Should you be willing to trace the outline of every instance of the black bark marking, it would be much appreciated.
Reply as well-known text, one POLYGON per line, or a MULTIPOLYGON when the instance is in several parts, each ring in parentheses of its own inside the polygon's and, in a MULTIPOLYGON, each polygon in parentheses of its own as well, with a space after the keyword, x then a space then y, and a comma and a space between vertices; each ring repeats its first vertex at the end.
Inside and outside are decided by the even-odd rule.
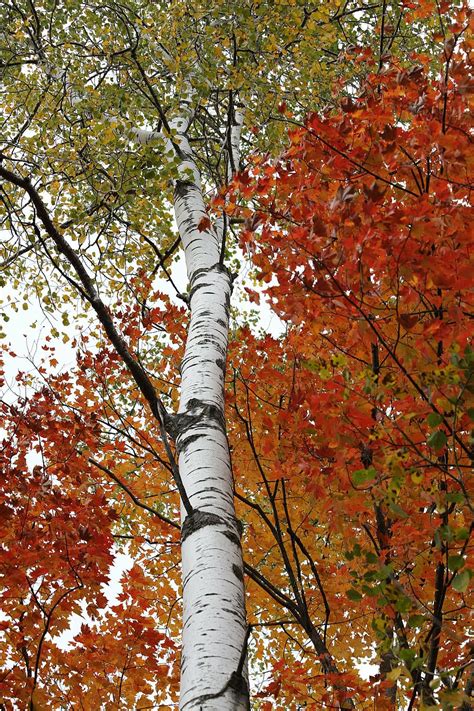
POLYGON ((231 279, 231 274, 229 270, 226 266, 219 263, 214 264, 209 267, 205 268, 204 267, 196 269, 193 273, 191 278, 191 282, 193 282, 200 276, 205 274, 209 274, 211 272, 217 272, 227 274, 231 279))
MULTIPOLYGON (((249 688, 246 680, 243 674, 243 670, 247 654, 248 639, 252 628, 248 625, 237 669, 232 673, 229 679, 222 689, 216 693, 210 694, 204 694, 193 700, 199 703, 203 703, 209 700, 216 699, 224 695, 227 690, 230 689, 238 694, 244 702, 247 711, 250 711, 250 707, 249 688)), ((199 707, 203 711, 203 706, 199 707)))
MULTIPOLYGON (((196 398, 192 398, 186 404, 186 411, 173 415, 167 415, 165 422, 166 431, 174 441, 188 429, 202 425, 209 426, 225 431, 225 421, 224 416, 221 410, 218 406, 206 403, 196 398)), ((198 438, 205 435, 201 434, 194 434, 179 443, 178 448, 181 450, 191 442, 198 438)))
POLYGON ((249 691, 248 686, 246 681, 242 674, 236 673, 238 672, 233 672, 229 681, 229 688, 230 688, 248 697, 249 691))
POLYGON ((179 433, 178 420, 178 415, 170 415, 165 423, 166 430, 172 440, 175 440, 179 433))
POLYGON ((206 282, 204 282, 202 283, 197 284, 190 289, 189 294, 189 300, 191 301, 195 293, 200 289, 204 287, 209 287, 212 285, 206 282))
POLYGON ((228 530, 222 532, 223 535, 227 538, 234 544, 237 546, 240 546, 240 540, 238 536, 232 531, 228 530))
POLYGON ((194 419, 196 418, 217 421, 223 430, 225 422, 223 414, 220 408, 213 404, 209 404, 195 398, 193 398, 186 403, 186 412, 176 417, 190 417, 194 419), (189 410, 198 411, 190 415, 186 414, 189 410))
POLYGON ((193 272, 191 279, 191 281, 193 281, 201 275, 209 273, 210 270, 212 270, 212 266, 208 268, 202 267, 197 269, 193 272))
POLYGON ((196 398, 191 398, 186 404, 186 410, 190 410, 192 409, 199 408, 201 405, 201 400, 200 400, 196 398))
POLYGON ((175 196, 181 198, 185 198, 189 190, 195 186, 191 181, 187 181, 177 180, 175 184, 175 196))
POLYGON ((184 542, 189 535, 207 526, 226 525, 225 520, 213 513, 201 511, 196 508, 191 515, 186 516, 181 529, 181 541, 184 542))
POLYGON ((190 435, 182 440, 179 440, 176 444, 176 448, 179 454, 185 451, 189 445, 205 436, 205 434, 193 434, 195 435, 190 435))
POLYGON ((235 564, 233 564, 232 567, 233 571, 237 578, 241 581, 243 581, 244 577, 243 576, 243 572, 241 568, 235 564))

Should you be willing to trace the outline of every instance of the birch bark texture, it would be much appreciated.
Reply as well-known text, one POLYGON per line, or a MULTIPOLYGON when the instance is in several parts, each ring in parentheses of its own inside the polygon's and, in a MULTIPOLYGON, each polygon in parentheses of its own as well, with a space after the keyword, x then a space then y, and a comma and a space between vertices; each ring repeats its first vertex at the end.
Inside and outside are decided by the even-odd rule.
MULTIPOLYGON (((181 480, 192 508, 191 514, 182 506, 182 552, 183 618, 180 708, 184 711, 193 709, 220 710, 242 710, 250 708, 246 660, 247 632, 242 552, 240 541, 240 527, 235 515, 231 462, 225 427, 224 386, 229 326, 229 311, 233 277, 222 262, 222 240, 224 236, 225 220, 219 220, 219 228, 200 228, 208 222, 199 172, 186 133, 190 118, 190 98, 183 103, 183 114, 171 124, 175 149, 181 161, 174 199, 175 216, 184 251, 189 285, 190 323, 181 371, 181 388, 179 412, 174 419, 174 432, 181 480)), ((238 165, 238 141, 243 115, 239 111, 229 131, 229 166, 238 165)))

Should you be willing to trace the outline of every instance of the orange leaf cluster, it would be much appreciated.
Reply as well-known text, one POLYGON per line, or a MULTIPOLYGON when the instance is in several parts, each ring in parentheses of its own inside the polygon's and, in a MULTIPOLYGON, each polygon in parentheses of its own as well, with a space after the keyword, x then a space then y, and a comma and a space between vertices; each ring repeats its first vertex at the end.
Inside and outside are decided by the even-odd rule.
MULTIPOLYGON (((470 135, 472 112, 466 87, 473 77, 467 59, 472 44, 458 39, 467 23, 466 11, 459 11, 454 40, 446 51, 443 80, 432 80, 421 66, 403 69, 393 64, 369 78, 360 97, 343 101, 338 112, 310 116, 305 124, 290 131, 291 146, 280 161, 255 165, 253 192, 256 209, 243 235, 242 246, 249 246, 259 280, 273 283, 265 288, 266 297, 287 328, 284 339, 258 338, 240 331, 232 356, 234 387, 228 403, 237 415, 231 429, 238 494, 247 526, 247 547, 259 570, 293 601, 321 631, 340 674, 318 682, 315 675, 321 656, 308 623, 304 635, 289 624, 270 634, 272 654, 286 662, 274 665, 274 678, 260 696, 280 699, 284 709, 295 698, 321 709, 349 694, 358 708, 457 707, 464 701, 469 661, 467 627, 472 601, 469 590, 474 570, 472 535, 472 461, 474 457, 474 351, 471 344, 474 307, 471 179, 474 156, 470 135), (349 682, 345 675, 358 670, 354 660, 369 656, 377 669, 369 687, 349 682), (296 658, 303 659, 306 690, 298 692, 296 658), (300 652, 286 651, 286 631, 298 641, 300 652), (322 690, 330 678, 331 695, 322 690)), ((281 614, 275 592, 273 606, 262 600, 259 616, 274 622, 281 614)))

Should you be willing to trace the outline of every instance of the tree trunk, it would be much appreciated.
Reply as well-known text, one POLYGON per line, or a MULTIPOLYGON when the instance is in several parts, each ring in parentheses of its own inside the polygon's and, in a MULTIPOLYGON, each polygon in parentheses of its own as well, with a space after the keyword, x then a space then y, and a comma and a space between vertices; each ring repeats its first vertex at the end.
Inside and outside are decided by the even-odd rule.
POLYGON ((191 315, 187 342, 181 369, 182 382, 179 412, 173 419, 172 433, 175 439, 181 480, 193 512, 182 510, 183 623, 180 709, 185 710, 243 710, 249 708, 246 662, 247 632, 240 527, 235 515, 231 463, 225 428, 224 401, 224 382, 228 337, 229 304, 232 287, 230 274, 220 261, 221 246, 219 236, 213 228, 200 229, 203 218, 207 217, 198 172, 185 134, 186 120, 177 124, 179 145, 178 152, 182 160, 180 175, 189 179, 177 180, 175 192, 175 215, 184 249, 190 289, 189 300, 191 315))

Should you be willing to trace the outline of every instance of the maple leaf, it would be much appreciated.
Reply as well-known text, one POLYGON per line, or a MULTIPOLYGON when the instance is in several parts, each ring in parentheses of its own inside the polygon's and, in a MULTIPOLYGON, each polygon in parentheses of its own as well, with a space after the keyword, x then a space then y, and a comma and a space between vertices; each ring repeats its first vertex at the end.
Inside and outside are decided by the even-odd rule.
POLYGON ((404 314, 399 314, 398 319, 400 323, 405 329, 410 330, 418 323, 419 319, 418 314, 413 314, 408 313, 404 314))
POLYGON ((336 194, 330 204, 331 209, 335 210, 345 203, 352 201, 355 197, 357 193, 353 185, 348 185, 344 186, 340 185, 337 190, 336 194))
POLYGON ((211 225, 211 221, 210 218, 206 215, 201 218, 198 224, 197 228, 199 232, 203 232, 208 231, 211 225))
MULTIPOLYGON (((468 183, 453 190, 446 171, 464 163, 450 148, 454 133, 447 127, 451 119, 469 126, 472 120, 461 82, 451 82, 447 102, 420 66, 402 74, 389 67, 369 80, 365 92, 367 114, 347 102, 327 117, 312 116, 305 127, 291 132, 289 148, 271 178, 257 178, 253 194, 262 227, 254 238, 253 260, 259 273, 272 274, 276 283, 265 289, 287 330, 277 347, 265 342, 265 358, 241 374, 245 384, 235 395, 238 413, 258 404, 258 415, 252 413, 250 448, 268 480, 275 479, 282 491, 282 515, 290 540, 313 561, 323 589, 314 598, 328 602, 332 594, 346 597, 345 607, 364 615, 370 610, 373 626, 350 630, 351 639, 375 632, 373 644, 379 651, 380 672, 370 693, 347 673, 332 678, 334 686, 345 685, 337 700, 352 707, 355 698, 371 698, 382 710, 398 677, 410 678, 410 663, 386 670, 381 660, 399 618, 409 631, 409 657, 418 658, 417 641, 430 631, 432 623, 419 613, 439 598, 441 575, 451 569, 453 585, 444 583, 444 603, 454 610, 456 595, 467 593, 472 571, 462 553, 464 543, 444 538, 447 525, 452 536, 470 536, 464 522, 472 518, 456 481, 445 482, 438 463, 455 468, 460 460, 469 468, 472 451, 466 437, 468 429, 452 419, 453 403, 464 398, 464 389, 473 361, 466 315, 473 309, 472 292, 463 278, 472 258, 464 241, 453 243, 445 225, 455 223, 458 236, 472 232, 472 218, 461 201, 470 199, 468 183), (338 582, 322 579, 325 551, 313 543, 317 528, 331 536, 331 549, 345 549, 345 564, 339 554, 333 557, 338 582), (443 169, 443 187, 433 186, 431 171, 421 164, 427 155, 443 169), (435 539, 436 555, 427 559, 424 552, 435 539), (413 116, 404 123, 397 121, 400 114, 413 116), (308 505, 289 505, 293 497, 308 505)), ((462 658, 465 618, 461 611, 450 629, 458 637, 436 649, 447 666, 462 658)), ((278 668, 282 683, 277 690, 274 666, 272 695, 290 704, 301 692, 297 673, 278 668)), ((270 557, 264 529, 253 522, 252 545, 270 557)), ((235 459, 235 474, 245 482, 249 470, 235 459)), ((320 697, 322 705, 335 703, 333 689, 320 697)), ((472 145, 462 139, 462 157, 472 156, 472 145)), ((426 695, 435 706, 437 697, 428 681, 426 695)), ((408 681, 407 701, 417 693, 408 681)), ((241 442, 246 430, 235 424, 241 442)))

